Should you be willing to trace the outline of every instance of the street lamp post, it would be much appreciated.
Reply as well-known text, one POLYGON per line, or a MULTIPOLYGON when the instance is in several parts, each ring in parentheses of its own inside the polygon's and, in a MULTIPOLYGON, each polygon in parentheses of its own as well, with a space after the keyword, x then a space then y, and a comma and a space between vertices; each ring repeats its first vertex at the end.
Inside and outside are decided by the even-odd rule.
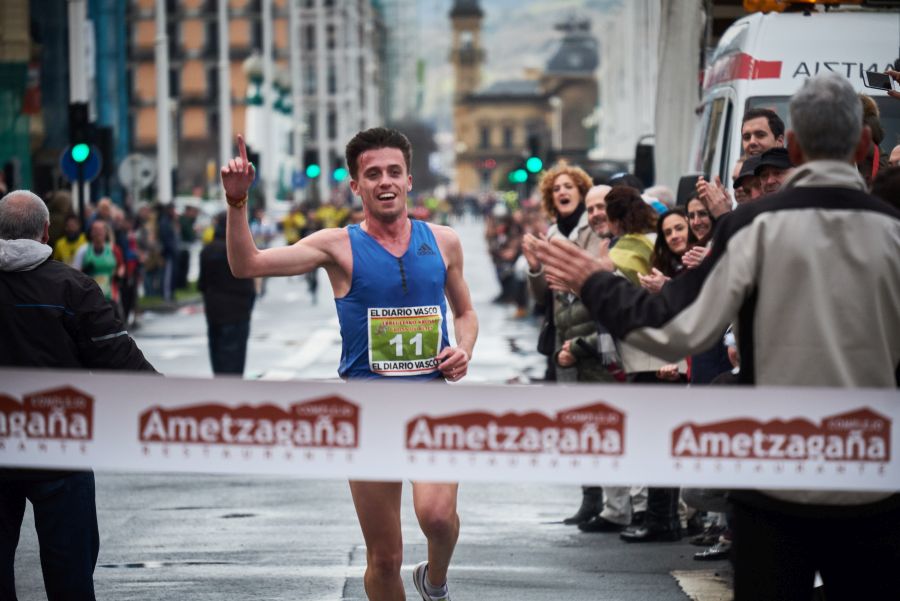
POLYGON ((228 0, 218 0, 218 80, 219 92, 218 96, 219 104, 219 151, 220 167, 224 167, 232 157, 232 138, 231 93, 229 49, 228 0))
POLYGON ((171 147, 172 143, 170 113, 169 67, 166 4, 166 0, 156 0, 156 27, 155 50, 157 96, 156 101, 157 131, 158 199, 161 204, 167 204, 172 202, 172 178, 171 147))
MULTIPOLYGON (((303 168, 303 139, 305 127, 305 114, 303 104, 302 68, 301 51, 301 42, 300 38, 301 32, 299 0, 289 0, 290 80, 292 96, 292 123, 294 172, 301 173, 303 168)), ((302 188, 294 187, 294 202, 302 200, 302 188)), ((292 177, 292 188, 294 183, 292 177)))

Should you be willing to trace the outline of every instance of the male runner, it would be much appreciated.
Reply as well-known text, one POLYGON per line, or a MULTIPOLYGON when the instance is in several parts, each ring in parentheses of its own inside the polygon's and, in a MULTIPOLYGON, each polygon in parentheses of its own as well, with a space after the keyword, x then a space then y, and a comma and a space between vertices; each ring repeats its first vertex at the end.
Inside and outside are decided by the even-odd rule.
MULTIPOLYGON (((407 214, 407 194, 412 188, 410 141, 399 132, 375 127, 357 134, 345 148, 353 192, 362 198, 365 218, 359 225, 323 229, 290 246, 260 250, 255 247, 247 221, 245 206, 255 171, 248 161, 243 137, 237 138, 240 155, 222 168, 221 175, 228 205, 227 246, 230 266, 236 278, 300 275, 321 266, 326 270, 333 289, 343 340, 339 374, 346 379, 365 379, 401 376, 411 379, 456 381, 465 376, 479 328, 463 273, 463 256, 459 238, 451 228, 410 220, 407 214), (453 312, 457 346, 450 346, 447 333, 445 295, 453 312)), ((402 542, 400 520, 401 482, 349 482, 367 549, 367 567, 363 583, 371 600, 398 601, 406 599, 400 573, 402 562, 402 542)), ((419 524, 428 541, 428 559, 417 565, 413 575, 415 586, 424 601, 448 601, 447 571, 459 532, 456 483, 417 483, 413 483, 413 501, 419 524)))

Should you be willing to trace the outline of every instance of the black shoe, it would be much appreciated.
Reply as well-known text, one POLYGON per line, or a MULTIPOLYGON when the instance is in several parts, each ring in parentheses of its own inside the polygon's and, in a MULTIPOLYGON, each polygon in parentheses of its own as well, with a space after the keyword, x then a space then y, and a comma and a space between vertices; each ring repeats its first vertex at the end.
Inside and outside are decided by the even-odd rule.
POLYGON ((723 540, 708 548, 693 555, 694 560, 704 561, 723 560, 728 558, 731 547, 731 541, 723 540))
POLYGON ((675 529, 652 527, 645 525, 637 526, 631 525, 621 531, 619 535, 621 539, 627 542, 668 542, 677 541, 681 539, 680 529, 675 529))
POLYGON ((629 526, 633 526, 636 527, 644 525, 646 520, 646 511, 639 511, 632 514, 632 518, 629 526))
POLYGON ((625 526, 610 521, 598 515, 586 522, 578 525, 579 530, 583 532, 620 532, 625 526))
POLYGON ((724 526, 716 525, 711 525, 701 533, 691 538, 689 542, 693 545, 708 547, 718 542, 720 536, 725 530, 724 526))
POLYGON ((703 517, 698 510, 690 519, 687 520, 686 528, 684 534, 687 536, 691 536, 698 535, 704 532, 706 528, 703 517))
POLYGON ((581 505, 575 514, 563 520, 563 523, 567 525, 580 525, 587 522, 597 515, 602 508, 602 494, 584 493, 581 505))
POLYGON ((575 525, 580 527, 584 525, 597 517, 595 508, 592 507, 585 511, 580 510, 573 515, 564 519, 562 523, 566 525, 575 525))

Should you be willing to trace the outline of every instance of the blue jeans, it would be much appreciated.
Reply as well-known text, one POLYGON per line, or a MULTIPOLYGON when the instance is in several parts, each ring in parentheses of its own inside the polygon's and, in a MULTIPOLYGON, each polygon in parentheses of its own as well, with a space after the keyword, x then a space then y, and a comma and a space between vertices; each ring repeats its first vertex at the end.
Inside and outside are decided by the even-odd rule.
POLYGON ((43 577, 48 600, 94 601, 93 573, 99 552, 99 536, 96 513, 94 476, 92 472, 80 472, 49 480, 0 480, 0 600, 15 601, 14 560, 27 500, 32 503, 39 546, 43 577))
POLYGON ((233 374, 242 375, 244 370, 246 355, 247 343, 249 335, 250 320, 242 322, 229 324, 208 324, 208 345, 213 374, 233 374))

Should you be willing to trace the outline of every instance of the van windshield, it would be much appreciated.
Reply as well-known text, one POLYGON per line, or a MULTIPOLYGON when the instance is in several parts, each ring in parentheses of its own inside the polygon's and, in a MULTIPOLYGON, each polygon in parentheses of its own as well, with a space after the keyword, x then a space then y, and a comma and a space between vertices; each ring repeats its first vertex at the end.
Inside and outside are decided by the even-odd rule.
MULTIPOLYGON (((887 96, 872 97, 878 106, 880 113, 880 121, 885 134, 883 140, 879 146, 882 153, 889 154, 894 147, 900 143, 900 101, 887 96)), ((747 110, 754 108, 767 108, 776 112, 785 122, 786 130, 790 129, 791 125, 788 107, 790 100, 790 96, 758 96, 749 98, 746 105, 747 110)))

